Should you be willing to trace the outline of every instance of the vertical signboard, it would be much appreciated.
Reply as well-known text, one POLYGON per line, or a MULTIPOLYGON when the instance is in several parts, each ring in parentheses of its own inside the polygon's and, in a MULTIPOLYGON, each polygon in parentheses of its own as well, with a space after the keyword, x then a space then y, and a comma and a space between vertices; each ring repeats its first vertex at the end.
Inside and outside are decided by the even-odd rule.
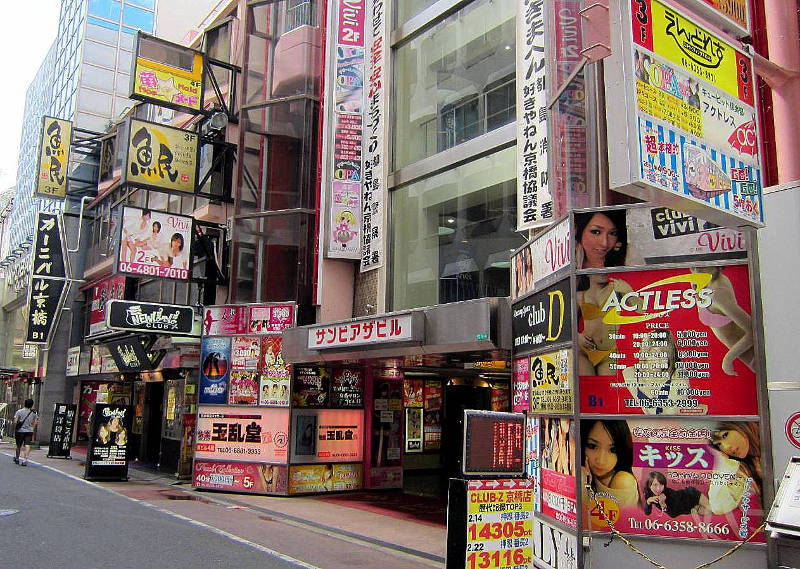
POLYGON ((97 403, 93 414, 84 474, 84 478, 88 480, 127 480, 129 438, 132 425, 133 407, 125 405, 112 405, 97 403))
POLYGON ((389 24, 387 16, 387 0, 372 0, 372 9, 367 15, 368 29, 369 33, 367 61, 367 98, 365 128, 363 135, 364 150, 362 200, 361 272, 365 272, 384 266, 384 195, 387 190, 384 186, 385 168, 387 161, 385 150, 385 141, 387 137, 386 90, 389 47, 388 42, 389 24))
POLYGON ((34 187, 34 193, 36 197, 62 198, 66 197, 67 181, 72 133, 72 122, 67 120, 44 116, 42 122, 37 170, 37 176, 34 187))
POLYGON ((617 100, 625 93, 623 104, 608 105, 610 186, 614 189, 726 225, 762 226, 762 170, 760 162, 760 141, 752 58, 745 52, 694 22, 684 12, 655 0, 620 2, 623 45, 615 47, 610 65, 605 65, 607 98, 617 100))
POLYGON ((64 298, 68 273, 68 267, 60 219, 57 214, 38 212, 36 220, 36 235, 31 258, 30 279, 28 294, 28 317, 26 339, 26 343, 49 345, 64 298))
POLYGON ((518 231, 549 225, 554 219, 555 214, 548 173, 549 165, 547 107, 547 60, 545 48, 545 3, 540 0, 518 0, 516 43, 518 52, 516 72, 517 82, 516 104, 517 114, 517 166, 518 178, 517 193, 518 231))
POLYGON ((123 275, 117 275, 104 279, 92 287, 92 300, 89 315, 89 336, 95 336, 109 331, 106 321, 106 313, 107 303, 112 300, 121 300, 125 299, 126 277, 123 275))
POLYGON ((47 457, 62 457, 69 458, 76 416, 76 411, 77 407, 75 404, 61 403, 55 403, 54 408, 52 427, 47 457))
POLYGON ((541 513, 571 528, 578 528, 576 481, 578 471, 576 465, 575 424, 572 419, 563 417, 540 417, 539 450, 539 466, 541 489, 541 513))
POLYGON ((192 113, 198 113, 203 107, 203 90, 205 73, 204 57, 201 52, 142 33, 138 32, 136 42, 130 88, 130 98, 149 102, 154 104, 192 113))
POLYGON ((228 382, 230 375, 231 349, 231 339, 226 337, 203 337, 201 345, 201 370, 199 387, 200 391, 198 400, 198 404, 224 404, 228 402, 228 382))

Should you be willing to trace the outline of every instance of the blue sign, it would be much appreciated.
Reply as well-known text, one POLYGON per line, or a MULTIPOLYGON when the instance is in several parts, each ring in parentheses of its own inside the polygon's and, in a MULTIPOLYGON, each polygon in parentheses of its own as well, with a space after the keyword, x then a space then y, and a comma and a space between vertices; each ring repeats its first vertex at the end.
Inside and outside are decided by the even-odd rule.
POLYGON ((228 384, 230 373, 231 351, 231 339, 227 337, 204 337, 201 343, 201 361, 200 390, 198 400, 198 404, 228 404, 228 384))

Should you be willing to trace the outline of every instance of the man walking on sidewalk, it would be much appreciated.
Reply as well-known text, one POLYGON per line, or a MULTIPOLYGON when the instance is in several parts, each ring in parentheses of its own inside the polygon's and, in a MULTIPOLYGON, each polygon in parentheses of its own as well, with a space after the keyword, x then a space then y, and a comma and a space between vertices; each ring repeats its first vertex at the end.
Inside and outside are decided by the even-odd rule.
POLYGON ((39 420, 38 414, 32 409, 33 405, 33 399, 25 399, 24 407, 16 412, 13 419, 16 446, 14 462, 26 467, 30 453, 32 440, 34 432, 38 426, 39 420), (24 445, 24 456, 20 462, 20 452, 24 445))

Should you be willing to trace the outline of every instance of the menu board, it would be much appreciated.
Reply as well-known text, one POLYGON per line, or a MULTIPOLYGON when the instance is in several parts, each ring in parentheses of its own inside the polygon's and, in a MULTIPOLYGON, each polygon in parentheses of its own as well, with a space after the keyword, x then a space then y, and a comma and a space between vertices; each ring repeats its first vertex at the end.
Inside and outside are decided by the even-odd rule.
POLYGON ((75 422, 77 406, 74 404, 62 403, 54 404, 54 412, 48 452, 47 457, 70 457, 70 452, 75 422))
POLYGON ((125 405, 112 405, 97 403, 95 408, 92 420, 84 474, 84 478, 88 480, 127 480, 128 464, 128 451, 129 435, 132 425, 133 407, 125 405))

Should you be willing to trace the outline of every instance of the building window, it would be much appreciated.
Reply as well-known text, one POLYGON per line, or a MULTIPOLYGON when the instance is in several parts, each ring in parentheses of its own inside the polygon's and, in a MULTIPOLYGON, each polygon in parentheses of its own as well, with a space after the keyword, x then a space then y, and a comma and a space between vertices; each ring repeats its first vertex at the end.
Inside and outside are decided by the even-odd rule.
POLYGON ((116 21, 120 21, 121 7, 121 3, 116 0, 89 0, 89 14, 116 21))
POLYGON ((124 25, 152 33, 154 21, 154 13, 129 5, 125 5, 123 12, 123 17, 122 21, 124 25))
POLYGON ((288 0, 286 4, 285 27, 285 31, 287 32, 304 25, 315 26, 315 12, 313 2, 309 0, 288 0))
POLYGON ((514 121, 515 113, 514 81, 515 69, 515 3, 477 0, 444 20, 426 29, 396 50, 394 73, 395 126, 394 131, 394 169, 398 169, 514 121))
POLYGON ((392 192, 393 243, 392 260, 392 311, 450 302, 510 294, 510 251, 522 245, 525 240, 516 230, 516 202, 515 147, 511 147, 450 170, 401 187, 392 192))

